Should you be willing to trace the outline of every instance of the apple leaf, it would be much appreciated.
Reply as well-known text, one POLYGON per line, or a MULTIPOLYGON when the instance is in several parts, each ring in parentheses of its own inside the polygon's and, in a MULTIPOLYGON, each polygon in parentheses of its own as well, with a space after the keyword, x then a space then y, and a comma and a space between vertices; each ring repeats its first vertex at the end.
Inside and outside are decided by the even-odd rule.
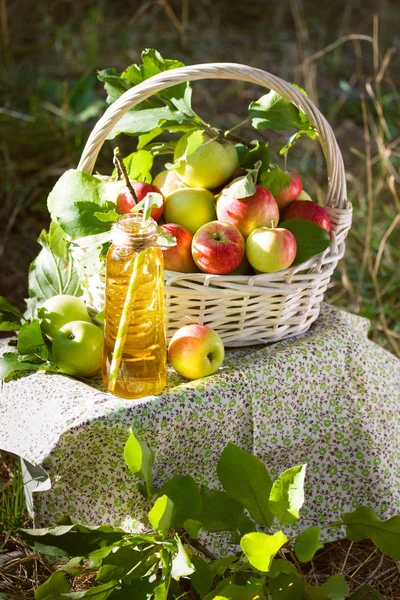
POLYGON ((35 320, 24 324, 21 328, 18 334, 18 338, 17 349, 20 355, 32 355, 45 360, 49 358, 49 352, 41 331, 39 320, 35 320))
POLYGON ((261 164, 259 170, 259 177, 262 173, 267 172, 270 166, 270 154, 269 150, 268 145, 262 142, 257 141, 255 145, 250 149, 243 146, 244 150, 241 155, 241 157, 238 153, 239 159, 239 167, 246 169, 252 169, 260 160, 261 164))
POLYGON ((186 160, 189 155, 194 153, 199 147, 206 143, 204 135, 204 132, 200 130, 197 130, 193 132, 185 135, 183 139, 185 142, 182 153, 178 156, 172 167, 175 169, 180 167, 184 164, 186 160))
POLYGON ((174 504, 172 500, 165 494, 158 497, 148 515, 148 519, 154 530, 159 530, 165 535, 167 535, 168 531, 171 527, 174 504))
POLYGON ((316 526, 311 526, 302 532, 296 537, 294 545, 294 551, 298 559, 302 562, 306 562, 310 561, 318 550, 323 548, 324 546, 319 540, 320 528, 316 526))
POLYGON ((285 221, 279 224, 279 227, 289 230, 294 236, 296 240, 297 249, 295 259, 293 264, 299 264, 320 253, 327 249, 330 245, 331 241, 329 233, 323 228, 310 221, 299 219, 285 221))
POLYGON ((254 180, 253 173, 249 173, 245 176, 239 177, 234 180, 222 193, 232 198, 237 198, 239 199, 249 197, 254 195, 256 191, 254 180))
POLYGON ((243 536, 240 542, 240 545, 244 553, 252 566, 258 570, 264 572, 268 572, 271 566, 272 561, 274 557, 280 549, 287 541, 287 537, 282 531, 278 531, 273 535, 269 535, 262 532, 252 532, 243 536))
POLYGON ((190 576, 191 583, 198 594, 203 598, 211 588, 214 579, 214 575, 212 569, 212 565, 208 564, 205 560, 193 554, 192 560, 195 570, 190 576))
POLYGON ((21 326, 21 321, 24 317, 19 309, 8 302, 4 296, 0 296, 0 331, 18 331, 21 326))
POLYGON ((272 484, 269 474, 264 464, 255 456, 241 449, 231 442, 229 442, 223 451, 220 459, 217 465, 217 471, 219 479, 225 491, 233 498, 239 501, 248 511, 251 517, 261 525, 270 526, 274 519, 269 507, 269 497, 272 484))
POLYGON ((35 600, 52 600, 55 598, 62 598, 61 594, 67 593, 71 590, 65 573, 60 570, 54 572, 49 578, 36 589, 35 594, 35 600))
POLYGON ((5 381, 12 375, 17 372, 22 371, 34 371, 38 370, 42 365, 36 362, 31 362, 23 361, 18 353, 19 352, 9 352, 4 354, 0 356, 0 381, 5 381))
POLYGON ((118 213, 113 209, 112 209, 105 213, 103 212, 96 212, 95 211, 94 216, 102 222, 109 223, 115 222, 122 216, 118 213))
POLYGON ((310 596, 304 596, 305 588, 304 580, 296 573, 281 573, 277 578, 270 579, 270 573, 268 573, 268 587, 272 600, 302 600, 306 598, 310 600, 310 596))
POLYGON ((279 575, 284 574, 289 574, 293 575, 298 576, 299 572, 293 563, 287 560, 283 559, 274 559, 271 564, 268 574, 269 579, 276 579, 279 575))
POLYGON ((200 491, 196 482, 190 475, 175 475, 165 483, 159 493, 167 496, 173 501, 173 512, 172 516, 171 527, 175 529, 180 529, 188 519, 193 519, 197 520, 199 516, 201 507, 201 502, 200 491))
POLYGON ((352 541, 360 541, 365 539, 369 539, 386 555, 395 560, 400 560, 400 514, 383 521, 379 520, 376 514, 371 508, 362 506, 350 513, 343 513, 342 518, 346 528, 347 537, 352 541))
POLYGON ((280 525, 288 525, 293 523, 299 519, 299 510, 304 502, 304 484, 306 465, 300 465, 286 470, 279 475, 277 479, 273 482, 270 494, 269 505, 271 511, 278 519, 280 525))
POLYGON ((36 314, 37 309, 49 298, 58 294, 67 294, 78 296, 82 294, 79 277, 71 256, 69 246, 65 241, 61 242, 58 228, 54 228, 52 233, 49 234, 43 231, 39 237, 38 241, 42 245, 42 249, 36 259, 31 263, 28 278, 29 298, 27 301, 27 311, 25 316, 32 319, 36 314), (56 252, 63 254, 65 250, 66 259, 60 257, 56 252), (55 252, 51 249, 55 247, 55 252))
POLYGON ((290 149, 296 142, 301 136, 306 135, 312 139, 314 139, 317 137, 317 133, 315 129, 313 127, 312 129, 302 130, 300 130, 292 135, 289 139, 287 143, 279 150, 279 155, 283 155, 287 154, 290 149))
POLYGON ((355 592, 349 596, 348 600, 386 600, 388 599, 369 585, 365 585, 355 592))
POLYGON ((228 531, 233 532, 238 530, 243 534, 255 530, 255 524, 244 513, 244 509, 243 504, 231 497, 225 492, 213 490, 207 490, 203 489, 201 495, 202 507, 199 519, 204 530, 210 532, 228 531))
POLYGON ((288 188, 290 184, 291 178, 289 174, 281 170, 279 167, 275 166, 268 171, 260 173, 260 185, 261 185, 270 191, 270 193, 274 196, 278 195, 281 190, 288 188))
MULTIPOLYGON (((145 149, 141 148, 122 159, 126 168, 128 176, 131 181, 137 181, 151 183, 152 178, 151 173, 154 158, 152 153, 145 149)), ((116 177, 116 169, 114 169, 112 175, 116 177)))
POLYGON ((75 170, 67 170, 59 179, 50 193, 48 199, 48 208, 53 220, 60 225, 64 232, 73 239, 104 232, 111 228, 107 222, 101 222, 94 214, 98 212, 107 212, 116 206, 104 199, 105 193, 105 187, 100 179, 86 173, 75 170))
POLYGON ((146 494, 148 498, 151 496, 152 484, 152 468, 154 460, 154 455, 144 440, 138 440, 133 433, 131 433, 124 447, 124 458, 129 470, 135 474, 140 478, 144 480, 146 489, 146 494))
POLYGON ((329 600, 345 600, 345 598, 348 598, 349 588, 342 574, 336 573, 328 579, 325 583, 321 585, 322 590, 327 593, 329 600))
POLYGON ((120 134, 123 133, 127 135, 136 136, 146 133, 165 123, 171 124, 178 126, 187 122, 187 117, 176 110, 171 110, 168 106, 163 107, 143 109, 142 110, 132 109, 123 115, 115 126, 107 136, 107 139, 113 139, 120 134))
POLYGON ((264 95, 257 100, 252 102, 249 106, 249 113, 254 128, 260 130, 266 129, 279 130, 289 129, 293 127, 302 128, 303 122, 300 117, 300 110, 272 89, 269 93, 264 95))

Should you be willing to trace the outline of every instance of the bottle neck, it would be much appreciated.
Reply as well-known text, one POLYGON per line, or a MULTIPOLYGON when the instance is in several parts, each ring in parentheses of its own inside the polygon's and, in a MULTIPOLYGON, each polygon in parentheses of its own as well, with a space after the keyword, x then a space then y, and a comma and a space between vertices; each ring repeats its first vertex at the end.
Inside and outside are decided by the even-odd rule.
POLYGON ((127 214, 119 218, 114 224, 112 228, 112 240, 114 245, 120 247, 129 248, 135 251, 140 251, 148 247, 156 245, 157 235, 157 230, 155 221, 150 218, 143 224, 141 215, 131 214, 127 214))

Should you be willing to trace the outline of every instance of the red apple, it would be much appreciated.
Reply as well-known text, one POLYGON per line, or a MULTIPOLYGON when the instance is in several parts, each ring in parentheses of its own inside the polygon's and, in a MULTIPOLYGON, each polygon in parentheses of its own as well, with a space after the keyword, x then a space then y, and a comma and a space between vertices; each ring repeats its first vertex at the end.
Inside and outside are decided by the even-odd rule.
POLYGON ((299 176, 293 172, 289 172, 290 178, 291 178, 289 186, 286 188, 282 188, 280 192, 274 196, 279 208, 279 209, 283 209, 290 203, 298 198, 302 191, 302 182, 299 176))
POLYGON ((295 259, 296 253, 296 241, 294 235, 289 231, 283 228, 273 228, 261 227, 252 232, 246 241, 246 255, 249 262, 256 271, 263 273, 272 273, 289 267, 295 259))
MULTIPOLYGON (((118 195, 116 202, 118 209, 121 214, 128 214, 136 204, 135 200, 129 189, 125 186, 118 195)), ((154 185, 143 182, 132 181, 131 184, 135 192, 138 202, 144 199, 148 193, 157 193, 161 194, 161 191, 154 185)), ((151 212, 151 217, 157 221, 161 218, 164 210, 164 204, 160 207, 153 208, 151 212)))
POLYGON ((238 267, 243 259, 245 251, 245 243, 243 237, 237 228, 229 223, 218 221, 213 221, 204 225, 195 233, 192 243, 192 252, 193 258, 197 266, 204 272, 214 274, 225 274, 229 273, 238 267))
POLYGON ((222 364, 224 357, 224 348, 223 343, 218 333, 208 326, 197 324, 192 324, 179 328, 173 336, 169 344, 168 353, 168 357, 171 364, 176 371, 183 376, 189 379, 198 379, 213 374, 222 364))
POLYGON ((277 225, 279 220, 279 210, 276 201, 270 192, 265 188, 259 185, 255 185, 256 191, 252 196, 242 198, 234 198, 229 194, 229 184, 223 190, 217 201, 217 216, 218 220, 230 223, 239 229, 245 239, 255 229, 262 226, 268 226, 277 225))
POLYGON ((186 273, 192 273, 197 272, 197 267, 193 260, 191 250, 193 235, 187 230, 178 224, 168 223, 161 226, 168 234, 174 236, 177 242, 175 246, 170 247, 163 251, 164 259, 164 269, 186 273))
POLYGON ((302 219, 312 221, 329 232, 331 227, 329 215, 326 210, 315 202, 304 200, 295 200, 285 208, 282 214, 282 220, 284 221, 296 219, 302 219))

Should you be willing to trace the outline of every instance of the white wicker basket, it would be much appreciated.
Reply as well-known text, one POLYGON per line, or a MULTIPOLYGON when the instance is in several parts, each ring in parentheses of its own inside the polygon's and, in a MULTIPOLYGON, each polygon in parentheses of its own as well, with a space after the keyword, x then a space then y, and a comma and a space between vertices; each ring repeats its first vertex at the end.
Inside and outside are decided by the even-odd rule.
MULTIPOLYGON (((94 128, 84 148, 78 169, 91 174, 99 152, 110 131, 128 110, 160 90, 183 82, 204 79, 226 79, 247 81, 274 90, 290 101, 305 113, 318 131, 318 137, 327 163, 328 189, 325 206, 330 216, 332 243, 326 251, 306 262, 276 273, 250 276, 211 275, 202 273, 184 274, 169 271, 165 271, 165 292, 167 315, 167 334, 168 340, 178 328, 191 322, 207 324, 219 332, 226 346, 244 346, 281 340, 305 332, 318 316, 324 293, 338 261, 344 254, 346 236, 351 225, 352 209, 346 198, 346 185, 343 161, 333 131, 324 117, 310 100, 290 84, 271 74, 249 66, 232 63, 211 63, 179 68, 158 74, 129 90, 110 106, 94 128)), ((92 281, 93 292, 98 294, 99 276, 92 281)))

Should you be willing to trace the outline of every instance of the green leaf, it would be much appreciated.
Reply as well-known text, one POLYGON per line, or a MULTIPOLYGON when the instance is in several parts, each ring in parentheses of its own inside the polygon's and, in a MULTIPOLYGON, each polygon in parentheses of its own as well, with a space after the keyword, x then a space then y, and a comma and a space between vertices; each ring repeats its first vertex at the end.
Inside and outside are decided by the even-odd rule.
POLYGON ((184 520, 183 526, 191 538, 196 539, 198 539, 200 530, 201 530, 202 524, 200 521, 193 519, 189 519, 184 520))
POLYGON ((222 193, 227 195, 230 197, 239 199, 249 197, 255 194, 256 190, 254 179, 251 172, 245 176, 239 177, 234 180, 222 193))
POLYGON ((305 588, 304 582, 298 574, 293 573, 287 574, 282 572, 278 577, 268 580, 268 585, 272 600, 301 600, 304 598, 305 588))
POLYGON ((310 561, 318 550, 324 547, 319 540, 320 528, 316 526, 311 526, 298 535, 295 540, 294 546, 294 550, 297 557, 301 562, 306 562, 310 561))
POLYGON ((369 539, 386 555, 395 560, 400 560, 400 514, 383 521, 379 520, 376 514, 371 508, 361 506, 357 508, 354 512, 348 513, 343 513, 342 518, 346 527, 347 537, 352 541, 360 541, 364 539, 369 539))
POLYGON ((288 220, 279 224, 279 228, 284 228, 290 231, 294 236, 296 240, 296 255, 293 264, 299 264, 313 257, 327 249, 330 245, 331 241, 329 233, 323 228, 310 221, 299 219, 294 220, 288 220))
POLYGON ((195 555, 194 554, 192 560, 195 570, 190 576, 191 583, 198 594, 202 597, 209 592, 213 584, 214 576, 212 568, 206 561, 195 555))
POLYGON ((271 511, 278 519, 280 525, 289 525, 299 519, 299 511, 304 502, 304 484, 306 465, 300 465, 289 469, 280 474, 277 479, 273 482, 272 488, 270 493, 269 506, 271 511))
POLYGON ((151 175, 150 173, 153 166, 153 162, 154 158, 151 152, 140 148, 138 151, 132 153, 123 159, 123 162, 126 168, 130 180, 135 181, 151 181, 151 175))
POLYGON ((70 589, 67 578, 65 573, 61 571, 56 571, 42 584, 36 589, 35 594, 35 600, 44 600, 49 599, 60 594, 68 593, 70 589))
POLYGON ((19 354, 16 352, 11 352, 9 353, 5 353, 0 356, 0 381, 4 381, 13 374, 20 371, 35 371, 39 369, 41 365, 37 363, 32 363, 20 360, 19 354))
POLYGON ((56 251, 60 250, 60 240, 55 244, 54 237, 42 231, 38 241, 42 245, 42 249, 38 256, 30 265, 28 280, 30 297, 27 301, 28 308, 26 317, 35 318, 37 310, 47 299, 59 294, 67 294, 76 296, 80 296, 82 293, 79 276, 70 253, 69 247, 65 249, 66 255, 66 259, 60 258, 52 249, 49 244, 52 243, 56 245, 56 251))
POLYGON ((177 580, 182 577, 186 577, 190 575, 195 571, 194 566, 191 561, 177 533, 175 538, 177 545, 177 552, 172 560, 172 566, 171 575, 173 579, 177 580))
POLYGON ((252 124, 255 129, 262 130, 266 129, 277 130, 282 130, 294 127, 299 128, 303 128, 303 122, 300 116, 300 110, 272 89, 269 93, 264 95, 257 100, 252 102, 249 106, 249 115, 252 120, 252 124))
POLYGON ((244 535, 241 540, 240 545, 251 565, 258 570, 264 572, 268 572, 271 566, 272 560, 281 547, 287 542, 287 537, 282 531, 278 531, 274 535, 270 535, 260 532, 254 532, 244 535))
POLYGON ((111 582, 102 585, 79 592, 72 592, 62 595, 62 598, 67 598, 71 600, 80 600, 83 598, 95 598, 95 600, 106 600, 119 586, 119 581, 109 581, 111 582))
POLYGON ((132 87, 132 82, 126 79, 121 78, 116 69, 113 68, 109 69, 105 69, 97 72, 98 79, 105 84, 105 88, 108 94, 107 98, 107 102, 111 104, 113 102, 119 98, 123 93, 132 87))
POLYGON ((168 531, 171 527, 172 517, 174 506, 174 504, 170 498, 166 495, 161 495, 163 496, 158 497, 154 505, 148 514, 149 521, 152 526, 154 530, 159 530, 165 535, 167 535, 168 531))
POLYGON ((107 212, 95 212, 94 215, 96 218, 102 222, 108 223, 111 222, 115 222, 122 216, 113 209, 112 209, 107 212))
POLYGON ((336 573, 336 574, 330 577, 321 587, 328 595, 330 600, 345 600, 348 596, 349 592, 349 588, 344 578, 340 573, 336 573))
POLYGON ((54 221, 50 222, 49 233, 42 232, 42 238, 46 243, 51 252, 56 256, 62 259, 66 262, 68 261, 68 243, 66 239, 66 234, 64 230, 54 221))
POLYGON ((8 315, 8 319, 11 316, 15 317, 18 321, 23 318, 23 317, 22 313, 18 307, 12 305, 8 302, 4 296, 0 296, 0 312, 4 315, 8 315))
POLYGON ((18 341, 17 346, 18 352, 22 355, 32 355, 37 356, 45 360, 49 358, 49 352, 42 334, 39 320, 33 320, 32 322, 23 324, 18 334, 18 341))
POLYGON ((245 585, 238 585, 234 583, 229 583, 220 589, 216 595, 207 594, 206 599, 212 598, 215 600, 258 600, 263 597, 262 595, 261 589, 263 585, 263 581, 250 581, 245 585))
POLYGON ((123 539, 126 534, 124 531, 112 527, 108 525, 102 525, 98 527, 93 527, 85 526, 72 522, 70 518, 66 517, 63 524, 48 528, 34 529, 20 529, 18 534, 32 546, 34 546, 36 541, 45 546, 62 549, 71 556, 75 556, 78 548, 80 556, 85 556, 102 546, 107 546, 123 539))
POLYGON ((349 596, 349 600, 387 600, 386 597, 381 594, 370 586, 366 585, 361 588, 349 596))
POLYGON ((306 600, 329 600, 329 596, 328 593, 319 586, 313 586, 309 584, 305 584, 305 596, 306 600))
POLYGON ((291 147, 295 144, 298 139, 304 135, 306 135, 312 139, 314 139, 317 137, 317 133, 314 129, 310 129, 308 130, 301 130, 297 132, 290 137, 288 141, 279 151, 279 155, 283 155, 287 154, 291 147))
POLYGON ((278 195, 281 190, 289 187, 291 179, 289 174, 283 171, 278 167, 276 166, 266 172, 261 173, 260 178, 260 185, 268 189, 273 196, 278 195))
POLYGON ((284 559, 274 559, 271 564, 268 574, 268 576, 271 580, 275 578, 282 574, 289 574, 297 576, 300 574, 294 564, 284 559))
POLYGON ((218 576, 216 575, 222 576, 231 565, 233 563, 238 560, 236 556, 227 556, 218 559, 211 563, 211 569, 214 576, 218 576))
POLYGON ((239 448, 234 444, 229 442, 223 451, 220 459, 217 465, 217 473, 224 489, 231 497, 242 503, 245 508, 249 511, 251 517, 261 525, 270 526, 274 518, 269 507, 269 495, 271 490, 272 484, 270 477, 264 464, 255 456, 239 448))
POLYGON ((240 533, 245 533, 256 530, 254 524, 244 513, 243 505, 237 500, 231 497, 225 492, 203 489, 201 493, 202 507, 199 519, 201 521, 203 529, 209 532, 229 531, 233 532, 239 529, 240 533))
POLYGON ((21 326, 20 322, 17 320, 13 321, 3 320, 5 317, 1 312, 0 314, 0 331, 4 331, 15 332, 19 330, 21 326))
MULTIPOLYGON (((147 498, 151 496, 152 482, 152 468, 154 460, 154 455, 144 440, 138 440, 132 432, 125 445, 124 452, 124 458, 129 470, 135 474, 145 482, 147 494, 147 498)), ((172 497, 168 494, 169 497, 172 497)))
POLYGON ((173 510, 171 528, 178 529, 182 527, 187 519, 193 519, 197 520, 199 516, 201 508, 201 500, 199 487, 193 478, 188 475, 175 475, 164 484, 159 493, 166 495, 173 501, 173 510))
POLYGON ((246 169, 253 169, 257 162, 262 162, 259 171, 259 175, 264 172, 268 171, 270 164, 270 154, 268 146, 265 143, 257 141, 255 146, 253 146, 250 150, 245 147, 245 151, 242 151, 242 156, 238 158, 240 159, 239 166, 246 169))
POLYGON ((138 150, 145 149, 147 145, 163 133, 163 129, 160 127, 155 127, 155 128, 151 130, 151 131, 140 136, 139 137, 137 144, 137 148, 138 150))
MULTIPOLYGON (((145 563, 150 553, 145 553, 135 548, 131 544, 118 547, 116 544, 112 550, 101 560, 101 566, 97 573, 96 580, 105 583, 126 578, 140 578, 148 568, 144 563, 141 571, 138 568, 141 562, 145 563), (132 570, 132 574, 128 575, 132 570)), ((92 560, 95 553, 91 553, 90 556, 92 560)), ((101 549, 97 552, 97 556, 101 556, 99 555, 101 549)))
POLYGON ((96 212, 108 212, 112 206, 102 197, 105 193, 102 181, 96 177, 77 170, 67 170, 59 179, 48 196, 48 208, 53 220, 57 222, 68 235, 75 239, 104 232, 109 229, 109 224, 100 222, 95 215, 96 212))

